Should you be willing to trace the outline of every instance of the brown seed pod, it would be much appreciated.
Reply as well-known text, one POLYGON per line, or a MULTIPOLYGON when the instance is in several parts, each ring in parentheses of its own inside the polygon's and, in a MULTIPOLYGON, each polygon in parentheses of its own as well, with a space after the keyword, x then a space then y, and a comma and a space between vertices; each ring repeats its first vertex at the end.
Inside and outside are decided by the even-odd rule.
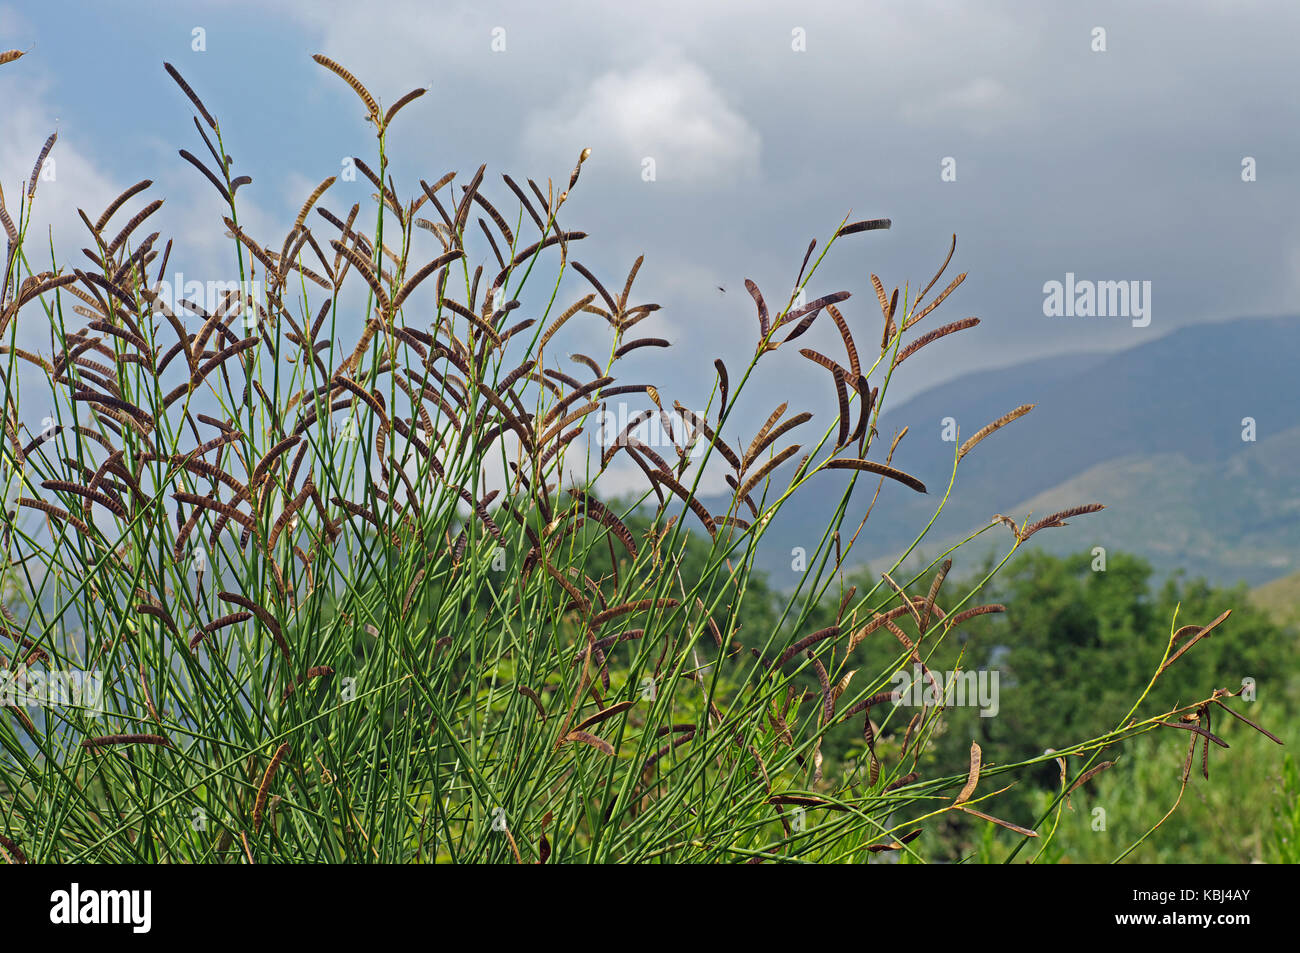
MULTIPOLYGON (((458 207, 456 216, 452 224, 452 230, 457 235, 463 235, 464 228, 474 198, 481 183, 486 166, 481 165, 472 178, 468 186, 462 186, 464 194, 458 207)), ((471 292, 471 302, 475 295, 471 292)))
POLYGON ((80 533, 87 538, 94 535, 88 525, 76 517, 72 516, 67 512, 45 501, 20 497, 16 501, 18 506, 23 506, 42 511, 56 521, 69 523, 80 533))
POLYGON ((403 285, 392 301, 391 310, 395 312, 416 288, 423 281, 430 275, 444 268, 448 264, 463 257, 464 252, 458 249, 446 253, 432 260, 415 272, 403 285))
POLYGON ((270 785, 283 759, 290 750, 290 742, 284 742, 277 749, 264 774, 257 793, 253 814, 253 828, 256 832, 260 827, 269 790, 270 785))
POLYGON ((609 309, 608 317, 612 320, 614 315, 618 314, 618 305, 602 284, 585 266, 575 260, 571 264, 592 286, 605 302, 609 309))
POLYGON ((755 302, 760 329, 760 343, 766 340, 771 330, 768 308, 756 284, 751 279, 745 278, 745 287, 755 302))
POLYGON ((426 87, 421 87, 412 90, 400 98, 388 109, 383 118, 383 128, 387 129, 395 115, 403 108, 411 102, 423 95, 428 91, 426 87))
POLYGON ((1226 610, 1208 625, 1201 628, 1175 653, 1162 664, 1158 674, 1161 674, 1182 656, 1197 642, 1208 635, 1231 615, 1232 610, 1226 610))
POLYGON ((623 603, 602 611, 596 615, 590 620, 589 627, 594 631, 606 622, 630 613, 638 613, 654 608, 676 608, 679 604, 678 600, 671 598, 661 598, 655 599, 647 598, 623 603))
POLYGON ((961 273, 926 307, 905 320, 902 329, 906 331, 916 324, 939 306, 965 279, 968 273, 961 273))
POLYGON ((713 362, 718 374, 721 403, 719 410, 719 419, 725 416, 728 404, 728 400, 729 382, 727 368, 720 357, 713 362))
POLYGON ((884 792, 890 792, 906 786, 917 780, 919 776, 916 772, 912 772, 899 778, 884 788, 884 792))
POLYGON ((875 219, 873 220, 865 220, 847 224, 841 227, 836 233, 836 237, 842 237, 870 230, 890 229, 892 223, 890 219, 875 219))
POLYGON ((977 742, 971 742, 968 777, 966 782, 954 801, 954 805, 966 802, 973 794, 980 778, 982 759, 982 751, 977 742))
POLYGON ((990 604, 974 607, 964 611, 955 616, 947 625, 953 627, 980 615, 995 613, 1002 613, 1006 611, 1004 606, 999 604, 990 604))
POLYGON ((1076 516, 1099 511, 1105 508, 1103 504, 1096 503, 1077 506, 1054 513, 1030 525, 1021 535, 1022 541, 1027 539, 1035 533, 1044 528, 1054 528, 1069 525, 1063 521, 1076 516))
POLYGON ((179 502, 187 503, 196 507, 212 510, 229 520, 233 520, 250 531, 254 525, 253 518, 239 511, 234 505, 222 502, 212 497, 205 497, 186 492, 175 492, 172 497, 179 502))
POLYGON ((877 844, 868 846, 865 850, 875 853, 886 851, 901 850, 907 844, 914 840, 921 835, 922 829, 916 829, 904 835, 896 841, 885 844, 877 844))
POLYGON ((768 798, 768 803, 775 805, 786 805, 817 808, 822 807, 832 810, 842 811, 848 809, 841 805, 837 805, 822 798, 804 795, 786 795, 773 795, 768 798))
MULTIPOLYGON (((721 453, 734 470, 738 472, 742 469, 742 464, 738 455, 709 425, 706 419, 683 406, 680 402, 674 401, 674 408, 687 424, 690 427, 703 434, 706 440, 721 453)), ((810 419, 812 415, 801 415, 805 419, 810 419)), ((762 452, 765 446, 759 446, 758 453, 762 452)), ((695 437, 689 443, 693 445, 695 437)), ((789 428, 783 425, 782 430, 789 428)))
POLYGON ((836 292, 817 299, 801 308, 795 311, 790 312, 777 324, 778 329, 798 320, 796 327, 783 339, 782 343, 787 343, 801 336, 809 330, 823 309, 829 305, 839 303, 847 299, 851 296, 849 292, 836 292))
POLYGON ((788 402, 782 402, 772 413, 756 435, 745 454, 740 468, 743 472, 749 467, 767 442, 766 439, 773 427, 784 413, 788 406, 788 402))
POLYGON ((856 381, 861 375, 861 367, 858 352, 846 321, 840 311, 833 305, 829 305, 826 310, 834 322, 840 334, 850 361, 850 379, 856 381))
POLYGON ((17 301, 19 307, 43 294, 71 285, 78 278, 74 273, 57 276, 52 276, 36 282, 20 291, 17 301))
MULTIPOLYGON (((20 864, 24 864, 28 863, 28 858, 15 842, 6 836, 0 835, 0 847, 2 847, 20 864)), ((8 51, 10 53, 0 54, 0 65, 8 61, 3 58, 16 51, 8 51)))
POLYGON ((136 606, 137 611, 157 619, 165 623, 177 637, 181 634, 180 630, 171 614, 162 605, 154 605, 147 603, 141 603, 136 606))
MULTIPOLYGON (((667 488, 687 505, 696 516, 708 532, 711 537, 716 536, 717 530, 716 522, 699 500, 694 496, 670 473, 666 467, 649 472, 651 479, 667 488)), ((763 475, 760 471, 759 478, 763 475)))
POLYGON ((1117 762, 1113 761, 1104 761, 1092 767, 1078 776, 1068 789, 1066 794, 1067 802, 1070 795, 1077 789, 1099 774, 1111 767, 1117 762))
POLYGON ((528 686, 521 685, 516 688, 517 693, 526 697, 531 701, 537 710, 540 719, 544 720, 547 718, 545 709, 537 692, 528 686))
POLYGON ((27 196, 29 200, 34 196, 41 172, 45 162, 57 139, 59 133, 55 132, 48 137, 34 165, 27 190, 27 196))
POLYGON ((0 204, 0 223, 3 227, 8 241, 11 246, 16 246, 19 241, 19 233, 11 217, 1 202, 0 204))
POLYGON ((769 474, 799 451, 801 445, 796 444, 786 447, 749 475, 745 481, 736 492, 737 498, 744 498, 769 474))
POLYGON ((590 746, 611 757, 615 755, 615 750, 609 742, 587 732, 575 729, 567 733, 564 738, 564 742, 579 742, 590 746))
POLYGON ((602 525, 623 544, 631 557, 635 560, 638 554, 638 550, 631 532, 625 524, 603 503, 585 490, 578 488, 572 488, 568 492, 578 503, 577 510, 602 525))
POLYGON ((933 580, 921 615, 919 631, 923 634, 928 630, 928 624, 935 606, 935 601, 939 591, 946 577, 952 566, 952 559, 945 559, 933 580))
POLYGON ((792 659, 825 639, 837 637, 841 631, 840 625, 833 625, 817 631, 799 640, 792 645, 772 664, 773 668, 780 667, 792 659))
POLYGON ((118 502, 105 494, 95 491, 89 487, 67 481, 55 480, 46 480, 41 483, 43 488, 75 495, 102 506, 107 509, 120 519, 127 519, 126 509, 118 502))
POLYGON ((364 85, 349 71, 330 58, 321 54, 314 54, 312 58, 319 64, 337 75, 349 85, 367 107, 369 117, 376 125, 379 131, 382 131, 383 124, 377 101, 364 85))
POLYGON ((666 348, 671 346, 671 343, 665 339, 659 338, 639 338, 626 343, 620 346, 615 352, 615 357, 620 358, 631 352, 640 348, 647 347, 666 348))
POLYGON ((151 734, 114 734, 85 739, 81 742, 81 746, 87 748, 95 748, 122 745, 139 744, 163 747, 173 747, 170 741, 161 735, 151 734))
POLYGON ((216 595, 223 602, 229 602, 231 606, 238 606, 253 613, 264 626, 268 628, 286 662, 292 662, 289 652, 289 646, 279 628, 279 624, 275 617, 263 606, 258 605, 245 595, 223 592, 216 595))
POLYGON ((107 248, 107 254, 111 256, 123 245, 138 226, 162 207, 164 200, 158 199, 150 203, 143 209, 131 218, 107 248))
POLYGON ((280 535, 288 524, 295 516, 298 511, 309 498, 313 489, 309 481, 295 497, 291 499, 273 525, 271 532, 268 537, 267 546, 268 551, 273 550, 280 535))
POLYGON ((383 314, 387 316, 393 313, 388 296, 369 258, 359 253, 354 246, 348 245, 336 240, 331 240, 330 245, 354 267, 362 276, 373 292, 383 314))
POLYGON ((925 485, 920 481, 904 472, 885 465, 861 459, 851 458, 835 458, 823 464, 823 469, 849 469, 873 473, 899 482, 918 492, 923 493, 927 492, 925 485))
POLYGON ((1027 404, 1015 408, 984 427, 960 446, 957 457, 959 461, 984 439, 1004 426, 1030 412, 1037 405, 1027 404))
POLYGON ((256 490, 267 477, 270 470, 282 455, 295 446, 301 439, 301 435, 296 434, 285 438, 273 446, 263 457, 255 467, 249 481, 249 486, 256 490))
POLYGON ((979 318, 971 317, 942 326, 916 339, 898 353, 894 361, 894 367, 899 366, 908 357, 934 341, 953 333, 976 326, 980 323, 979 318))
POLYGON ((823 699, 822 724, 829 724, 834 717, 835 701, 829 680, 828 674, 823 664, 810 649, 805 655, 812 664, 822 691, 823 699))
POLYGON ((632 708, 635 702, 631 701, 623 701, 597 712, 583 720, 570 732, 570 736, 576 731, 581 731, 632 708))
POLYGON ((213 130, 217 129, 215 121, 195 92, 170 63, 164 62, 164 68, 185 94, 213 130))
POLYGON ((953 234, 949 251, 942 265, 935 275, 920 293, 917 297, 918 302, 923 299, 929 291, 937 282, 941 277, 951 260, 955 251, 956 241, 956 235, 953 234))

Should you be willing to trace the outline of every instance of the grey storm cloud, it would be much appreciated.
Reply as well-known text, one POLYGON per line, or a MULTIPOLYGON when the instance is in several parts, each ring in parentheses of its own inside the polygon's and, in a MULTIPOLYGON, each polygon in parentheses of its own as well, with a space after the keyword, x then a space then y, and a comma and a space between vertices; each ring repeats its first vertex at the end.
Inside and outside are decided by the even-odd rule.
POLYGON ((817 290, 854 290, 847 312, 860 322, 878 322, 868 277, 874 271, 889 285, 927 281, 955 231, 959 240, 954 267, 969 272, 968 282, 945 308, 985 319, 963 342, 963 363, 920 362, 907 386, 920 387, 974 366, 991 366, 1058 352, 1128 347, 1187 323, 1286 311, 1300 288, 1300 231, 1286 211, 1300 196, 1286 165, 1297 152, 1295 68, 1290 46, 1300 11, 1281 3, 1033 5, 1029 4, 789 4, 761 3, 567 4, 564 16, 534 5, 394 5, 380 18, 343 4, 300 4, 296 14, 327 48, 395 90, 426 75, 442 99, 427 138, 521 168, 562 169, 583 145, 596 147, 572 213, 592 235, 602 273, 621 274, 637 253, 648 255, 641 282, 664 297, 663 326, 708 351, 755 333, 744 277, 776 290, 791 282, 809 238, 827 236, 844 214, 892 217, 893 231, 859 238, 829 256, 817 290), (1044 285, 1069 273, 1097 281, 1151 281, 1154 319, 1143 329, 1124 321, 1051 319, 1043 315, 1044 285), (1257 161, 1258 181, 1241 181, 1244 158, 1257 161), (656 181, 643 181, 642 161, 656 158, 656 181), (490 51, 492 30, 503 31, 505 51, 490 51), (1105 30, 1106 51, 1094 51, 1094 29, 1105 30), (940 177, 946 158, 956 170, 955 182, 940 177))
MULTIPOLYGON (((349 67, 387 102, 422 84, 432 93, 409 108, 393 141, 399 187, 485 162, 498 191, 501 172, 562 183, 582 147, 593 147, 565 223, 591 233, 579 254, 596 273, 615 284, 644 252, 637 297, 664 305, 643 329, 690 345, 637 360, 689 403, 707 396, 714 356, 740 361, 752 352, 757 326, 743 279, 752 278, 771 301, 785 297, 810 238, 823 245, 843 218, 891 217, 893 230, 855 236, 831 250, 808 292, 852 291, 843 311, 854 327, 878 331, 880 318, 869 276, 877 273, 888 287, 925 284, 957 234, 953 271, 970 275, 940 314, 948 320, 979 315, 982 326, 910 363, 895 399, 963 372, 1051 354, 1131 347, 1190 323, 1289 311, 1300 287, 1300 181, 1289 167, 1300 148, 1293 45, 1300 9, 1286 3, 907 4, 727 2, 512 4, 395 2, 378 5, 303 0, 279 5, 260 27, 279 55, 275 61, 240 56, 251 3, 162 12, 148 31, 122 25, 119 46, 153 67, 185 50, 192 21, 208 31, 209 51, 186 61, 194 82, 213 94, 273 74, 278 108, 261 103, 242 116, 236 158, 266 168, 285 194, 249 191, 260 218, 287 226, 310 184, 339 169, 336 157, 374 148, 349 91, 309 60, 324 51, 349 67), (1069 275, 1088 281, 1151 282, 1151 322, 1044 315, 1044 287, 1069 275), (1255 162, 1257 181, 1241 180, 1246 158, 1255 162), (1106 50, 1094 51, 1096 29, 1105 30, 1106 50)), ((203 185, 174 159, 186 127, 143 107, 124 116, 170 165, 167 180, 202 193, 203 185)), ((773 357, 785 388, 830 402, 823 373, 784 351, 773 357)), ((0 20, 40 41, 48 59, 72 40, 41 12, 0 20)), ((168 199, 178 234, 212 234, 210 200, 168 199)), ((101 88, 103 98, 153 97, 173 118, 182 107, 158 69, 149 91, 101 88)), ((69 128, 63 142, 80 157, 111 156, 120 144, 69 128)), ((38 142, 0 144, 7 187, 38 142)), ((86 182, 130 184, 136 168, 87 173, 86 182)), ((834 328, 820 327, 807 340, 813 346, 834 346, 834 328)), ((70 124, 81 105, 65 91, 58 106, 70 124)), ((56 104, 32 96, 22 115, 56 104)), ((22 122, 34 137, 50 123, 22 122)), ((59 222, 74 224, 64 201, 59 222)))

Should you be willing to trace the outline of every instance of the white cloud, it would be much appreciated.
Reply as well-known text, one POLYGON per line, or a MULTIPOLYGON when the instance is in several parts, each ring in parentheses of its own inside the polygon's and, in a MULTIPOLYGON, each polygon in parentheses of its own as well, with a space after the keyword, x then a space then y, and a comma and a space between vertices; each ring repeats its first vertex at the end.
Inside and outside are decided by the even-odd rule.
MULTIPOLYGON (((51 131, 60 133, 47 160, 27 216, 24 251, 32 271, 50 268, 53 243, 55 268, 94 268, 80 249, 95 246, 77 210, 81 208, 92 222, 130 184, 148 175, 154 186, 130 199, 112 218, 103 232, 111 240, 127 221, 155 198, 166 203, 132 235, 132 245, 154 230, 162 233, 155 247, 160 251, 170 237, 175 241, 165 278, 223 282, 237 279, 233 241, 225 237, 222 216, 230 213, 210 185, 196 171, 176 157, 176 144, 157 140, 158 165, 120 180, 98 156, 110 157, 106 146, 92 139, 75 114, 59 120, 42 60, 33 57, 5 67, 0 79, 5 98, 4 136, 0 136, 0 180, 8 213, 17 225, 35 160, 51 131)), ((240 196, 240 223, 257 239, 278 248, 279 238, 292 219, 280 211, 270 212, 250 194, 240 196)), ((35 303, 25 307, 18 323, 18 346, 47 355, 50 351, 50 329, 35 303)), ((303 188, 306 178, 293 173, 287 180, 305 197, 316 183, 303 188)), ((82 322, 68 313, 72 328, 82 322)))
MULTIPOLYGON (((78 129, 58 128, 59 138, 46 161, 46 176, 38 182, 28 240, 38 235, 43 245, 49 228, 54 228, 56 239, 81 241, 84 227, 77 214, 78 207, 98 213, 121 189, 81 150, 78 129)), ((56 121, 29 88, 20 88, 6 106, 5 135, 0 140, 0 180, 4 183, 6 206, 15 221, 36 159, 48 136, 57 129, 56 121)))
POLYGON ((639 164, 647 157, 654 158, 658 180, 697 184, 754 179, 758 175, 761 139, 754 127, 730 105, 710 76, 696 64, 674 57, 664 57, 637 68, 607 71, 589 83, 581 93, 533 113, 527 121, 523 141, 530 152, 558 160, 574 158, 574 153, 587 145, 605 161, 639 164))
MULTIPOLYGON (((90 241, 76 209, 83 208, 93 219, 123 189, 82 150, 83 141, 78 128, 64 123, 60 129, 51 110, 46 106, 43 85, 12 73, 4 78, 6 98, 5 133, 0 139, 0 178, 9 215, 17 225, 34 164, 48 136, 58 128, 59 136, 45 163, 46 174, 38 182, 29 216, 23 248, 34 271, 49 268, 51 235, 59 265, 88 264, 78 249, 90 241)), ((19 344, 48 341, 48 328, 26 320, 19 327, 19 344)))

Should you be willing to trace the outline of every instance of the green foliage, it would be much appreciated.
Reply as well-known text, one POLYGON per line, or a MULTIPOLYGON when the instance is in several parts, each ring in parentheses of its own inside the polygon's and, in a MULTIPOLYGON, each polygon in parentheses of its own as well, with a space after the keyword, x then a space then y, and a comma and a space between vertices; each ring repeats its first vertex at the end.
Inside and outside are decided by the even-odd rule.
MULTIPOLYGON (((1004 673, 1005 699, 996 718, 988 719, 978 737, 993 747, 1000 759, 1012 760, 1038 753, 1043 746, 1060 747, 1069 738, 1111 724, 1124 715, 1162 657, 1175 610, 1181 624, 1210 621, 1228 606, 1237 606, 1229 619, 1167 671, 1148 696, 1156 706, 1170 707, 1186 702, 1211 686, 1239 690, 1243 678, 1256 679, 1261 694, 1287 695, 1292 692, 1296 655, 1292 642, 1260 612, 1247 604, 1242 590, 1215 590, 1200 582, 1167 581, 1157 593, 1150 592, 1150 568, 1140 560, 1126 554, 1111 554, 1105 572, 1093 572, 1086 553, 1060 559, 1038 552, 1027 552, 994 583, 988 597, 1014 608, 1006 615, 979 620, 968 628, 965 663, 973 668, 998 667, 1004 673)), ((956 657, 950 650, 939 664, 956 657)))
MULTIPOLYGON (((1169 620, 1177 609, 1180 623, 1214 618, 1224 606, 1238 606, 1221 626, 1170 667, 1147 696, 1155 707, 1173 707, 1205 694, 1207 686, 1239 690, 1243 679, 1252 679, 1257 700, 1226 700, 1233 709, 1276 732, 1288 745, 1300 742, 1295 719, 1300 703, 1294 674, 1300 670, 1300 647, 1292 635, 1249 604, 1242 589, 1217 589, 1199 581, 1169 579, 1153 591, 1149 566, 1129 554, 1111 553, 1105 571, 1094 571, 1088 553, 1061 558, 1030 551, 991 584, 989 596, 1009 606, 1007 614, 974 620, 965 633, 963 664, 972 668, 993 667, 1001 672, 1000 706, 996 717, 984 718, 970 708, 954 708, 945 713, 946 728, 930 749, 936 767, 962 764, 970 738, 980 741, 986 762, 1011 763, 1066 744, 1072 737, 1097 734, 1120 719, 1145 687, 1169 637, 1169 620)), ((1217 709, 1212 730, 1232 746, 1230 751, 1210 747, 1211 784, 1203 782, 1199 746, 1192 780, 1176 814, 1130 858, 1138 862, 1246 862, 1260 858, 1272 823, 1266 798, 1241 795, 1275 788, 1279 751, 1271 741, 1217 709)), ((1101 756, 1118 762, 1078 790, 1061 818, 1048 859, 1105 863, 1143 835, 1175 802, 1189 739, 1183 732, 1157 732, 1101 756), (1093 831, 1093 808, 1104 807, 1109 825, 1093 831)), ((1004 797, 1017 816, 1040 816, 1059 791, 1059 767, 1049 759, 1004 797)), ((952 856, 983 850, 981 834, 965 821, 948 832, 952 856)), ((938 668, 956 663, 956 647, 946 647, 931 662, 938 668)), ((1004 853, 1017 839, 1000 832, 1004 853)))
POLYGON ((1271 807, 1272 827, 1265 845, 1267 860, 1272 863, 1295 864, 1300 863, 1300 769, 1294 755, 1288 754, 1285 759, 1280 777, 1274 788, 1271 807))

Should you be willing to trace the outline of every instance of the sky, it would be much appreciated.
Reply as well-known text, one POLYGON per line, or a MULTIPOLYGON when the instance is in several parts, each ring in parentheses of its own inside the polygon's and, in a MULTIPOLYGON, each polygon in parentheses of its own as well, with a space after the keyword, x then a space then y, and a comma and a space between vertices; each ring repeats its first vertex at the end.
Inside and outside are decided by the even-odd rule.
MULTIPOLYGON (((931 321, 979 317, 983 324, 910 360, 894 396, 906 396, 966 373, 1050 355, 1131 347, 1195 322, 1292 313, 1300 284, 1300 110, 1294 42, 1300 34, 1300 5, 1279 2, 1065 3, 662 2, 658 3, 265 2, 0 4, 0 47, 30 51, 0 74, 0 184, 13 205, 48 133, 59 130, 54 173, 38 192, 34 219, 66 257, 87 242, 76 208, 96 214, 123 188, 147 176, 167 203, 154 224, 177 238, 172 270, 224 279, 232 266, 217 194, 176 150, 202 151, 187 102, 162 69, 173 62, 217 116, 237 173, 254 178, 241 194, 241 223, 276 247, 311 189, 352 155, 374 158, 375 138, 352 91, 310 58, 323 52, 353 71, 387 105, 417 85, 430 93, 406 108, 389 139, 399 191, 409 195, 453 168, 464 179, 486 162, 490 196, 509 198, 499 174, 565 182, 581 149, 592 148, 564 224, 591 234, 576 257, 617 290, 638 254, 646 255, 633 298, 663 305, 639 330, 684 345, 630 362, 687 404, 707 398, 715 356, 739 363, 753 353, 758 321, 743 282, 752 278, 771 300, 788 294, 810 238, 821 248, 843 219, 889 217, 894 227, 837 241, 809 288, 809 297, 848 289, 844 313, 861 340, 878 339, 881 320, 869 276, 877 273, 887 288, 928 282, 957 234, 957 251, 947 276, 970 275, 931 321), (1076 280, 1139 282, 1146 316, 1048 316, 1045 285, 1076 280)), ((826 372, 783 350, 767 370, 782 398, 834 406, 826 372)), ((325 204, 340 212, 370 189, 363 181, 327 194, 325 204)), ((839 347, 828 323, 807 337, 812 347, 839 347)), ((591 322, 583 332, 606 343, 608 331, 591 322)), ((760 423, 775 398, 751 411, 760 423)))

